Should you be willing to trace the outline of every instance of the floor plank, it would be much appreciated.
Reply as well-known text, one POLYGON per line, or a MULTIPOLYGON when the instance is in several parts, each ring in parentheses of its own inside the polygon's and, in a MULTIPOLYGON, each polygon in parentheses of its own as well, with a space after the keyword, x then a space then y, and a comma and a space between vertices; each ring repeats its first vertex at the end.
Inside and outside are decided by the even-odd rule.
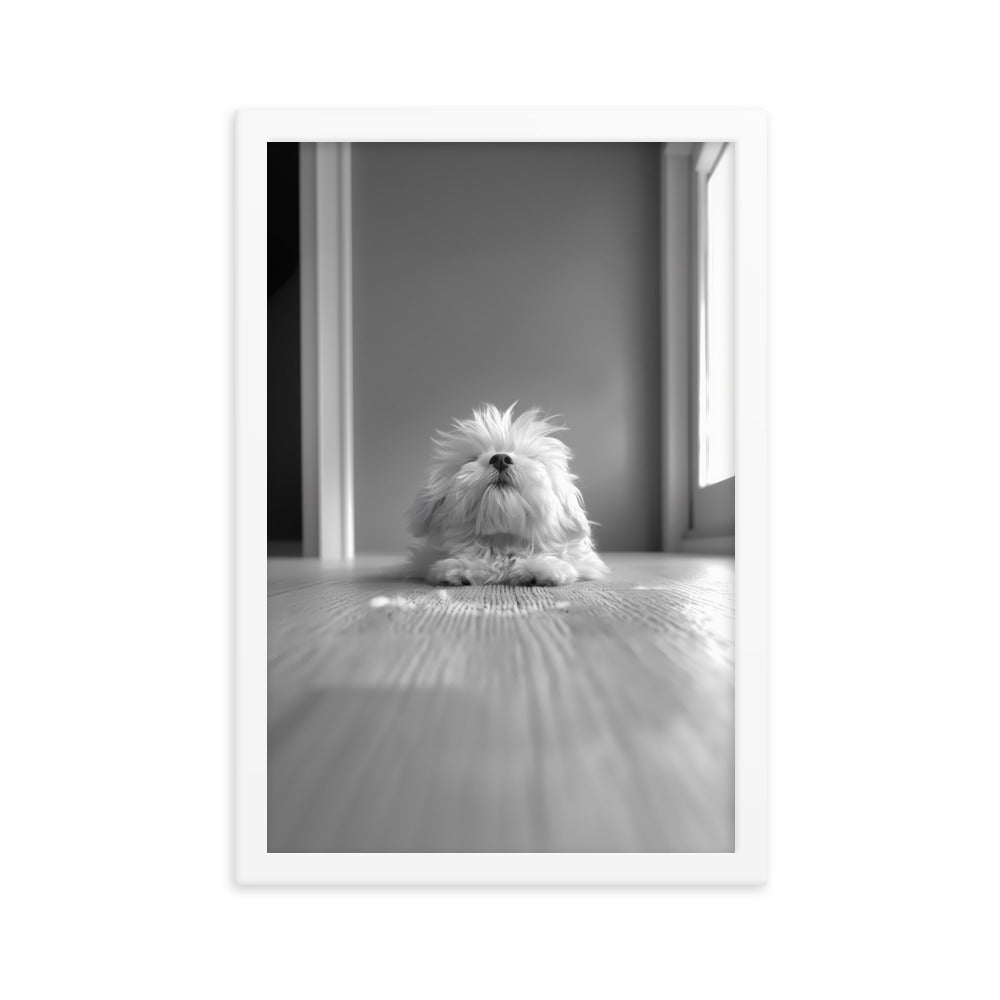
POLYGON ((558 588, 462 587, 442 591, 404 578, 398 561, 374 556, 346 566, 301 559, 269 560, 269 775, 268 844, 272 852, 377 851, 733 851, 734 842, 733 652, 734 578, 732 558, 630 554, 606 556, 613 572, 610 580, 558 588))

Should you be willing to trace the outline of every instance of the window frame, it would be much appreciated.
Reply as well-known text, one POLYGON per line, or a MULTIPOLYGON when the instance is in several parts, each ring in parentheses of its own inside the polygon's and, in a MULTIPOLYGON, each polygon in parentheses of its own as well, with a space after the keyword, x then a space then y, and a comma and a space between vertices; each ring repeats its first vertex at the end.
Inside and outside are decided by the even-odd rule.
POLYGON ((705 142, 697 146, 691 158, 694 205, 693 246, 695 264, 695 291, 691 330, 691 382, 689 430, 690 524, 684 538, 689 541, 721 540, 716 544, 726 545, 735 536, 735 476, 704 486, 699 485, 702 438, 701 431, 702 416, 701 395, 707 374, 702 347, 708 343, 708 180, 728 147, 735 162, 736 152, 735 144, 728 142, 705 142))

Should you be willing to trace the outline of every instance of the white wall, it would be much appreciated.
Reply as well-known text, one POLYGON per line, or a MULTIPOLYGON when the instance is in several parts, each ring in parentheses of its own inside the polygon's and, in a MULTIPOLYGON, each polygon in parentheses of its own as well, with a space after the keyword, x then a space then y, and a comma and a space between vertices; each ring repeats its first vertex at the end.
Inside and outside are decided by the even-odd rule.
POLYGON ((355 464, 355 522, 357 551, 402 551, 408 543, 404 514, 424 476, 432 433, 481 403, 536 405, 563 416, 571 430, 563 437, 575 452, 574 466, 601 546, 610 550, 659 550, 660 542, 659 152, 655 144, 500 144, 354 144, 353 149, 355 464))

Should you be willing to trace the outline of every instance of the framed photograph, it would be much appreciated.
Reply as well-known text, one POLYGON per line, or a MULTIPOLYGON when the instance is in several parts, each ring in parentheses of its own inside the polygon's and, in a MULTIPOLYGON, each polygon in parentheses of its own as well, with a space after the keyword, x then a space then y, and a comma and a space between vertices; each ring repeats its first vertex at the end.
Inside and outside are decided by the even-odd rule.
POLYGON ((760 111, 634 110, 403 110, 243 111, 236 119, 236 879, 243 884, 757 884, 766 880, 766 118, 760 111))

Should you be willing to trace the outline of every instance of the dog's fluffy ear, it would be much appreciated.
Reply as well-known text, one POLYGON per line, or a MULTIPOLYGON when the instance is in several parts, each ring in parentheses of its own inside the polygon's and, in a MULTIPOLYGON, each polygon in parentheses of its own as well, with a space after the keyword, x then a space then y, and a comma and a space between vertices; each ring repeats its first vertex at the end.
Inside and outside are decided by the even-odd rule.
POLYGON ((408 511, 408 518, 409 530, 414 537, 425 538, 435 533, 439 513, 445 498, 442 490, 438 488, 436 483, 431 482, 424 487, 408 511))
POLYGON ((560 509, 559 514, 560 530, 565 541, 576 541, 590 537, 590 523, 587 518, 583 505, 581 492, 571 481, 563 482, 554 483, 560 509))

